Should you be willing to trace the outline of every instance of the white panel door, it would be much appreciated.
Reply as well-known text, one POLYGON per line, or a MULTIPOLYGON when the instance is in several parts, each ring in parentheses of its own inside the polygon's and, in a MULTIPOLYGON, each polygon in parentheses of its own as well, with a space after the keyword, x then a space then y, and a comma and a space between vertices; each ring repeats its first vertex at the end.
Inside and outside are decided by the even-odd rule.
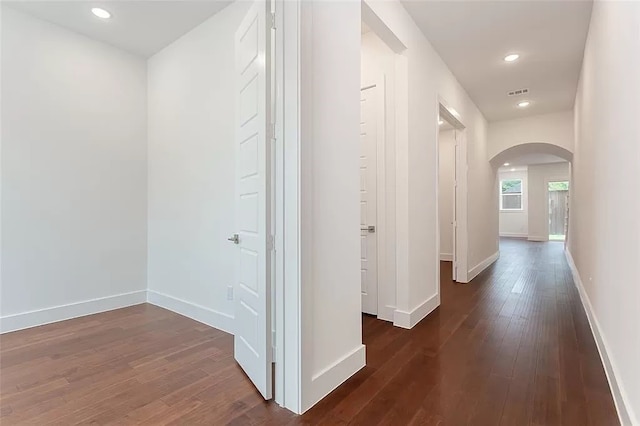
POLYGON ((377 169, 377 100, 376 98, 378 87, 374 86, 361 90, 361 135, 360 178, 361 208, 361 274, 362 312, 377 315, 378 296, 377 267, 376 213, 377 169))
POLYGON ((267 131, 269 124, 268 106, 269 98, 267 49, 269 34, 266 26, 267 2, 259 0, 254 3, 238 28, 235 37, 236 63, 236 210, 237 232, 231 239, 237 246, 237 258, 236 281, 234 288, 235 310, 235 326, 234 357, 266 400, 272 398, 271 336, 269 270, 269 252, 267 248, 268 222, 268 166, 267 131))

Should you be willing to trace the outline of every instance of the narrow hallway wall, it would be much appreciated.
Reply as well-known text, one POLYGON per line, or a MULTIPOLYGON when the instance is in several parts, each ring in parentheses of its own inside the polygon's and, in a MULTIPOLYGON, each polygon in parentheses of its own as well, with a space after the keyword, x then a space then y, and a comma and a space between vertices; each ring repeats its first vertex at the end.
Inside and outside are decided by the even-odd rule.
POLYGON ((575 108, 575 126, 576 138, 572 177, 568 249, 575 265, 574 272, 604 363, 623 425, 640 425, 640 323, 637 318, 640 301, 640 200, 637 187, 640 180, 640 128, 638 122, 640 113, 640 3, 595 1, 591 21, 575 108))

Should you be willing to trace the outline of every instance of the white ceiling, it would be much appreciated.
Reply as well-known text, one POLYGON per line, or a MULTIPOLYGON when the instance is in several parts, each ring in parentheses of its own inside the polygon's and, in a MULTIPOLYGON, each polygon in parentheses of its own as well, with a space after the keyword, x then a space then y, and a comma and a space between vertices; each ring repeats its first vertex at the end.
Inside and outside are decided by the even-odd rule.
POLYGON ((476 0, 454 1, 426 1, 402 0, 404 6, 476 104, 489 121, 508 119, 570 109, 573 107, 592 6, 591 1, 572 0, 560 1, 515 0, 511 1, 492 1, 476 0), (531 92, 525 97, 532 102, 528 108, 520 109, 515 106, 520 98, 507 97, 508 91, 527 87, 531 92), (520 53, 520 60, 508 64, 502 60, 509 53, 520 53))
POLYGON ((198 1, 185 0, 179 1, 157 1, 153 0, 121 1, 92 1, 88 0, 74 1, 24 1, 4 1, 3 4, 95 39, 102 41, 135 54, 148 57, 156 53, 228 5, 231 1, 216 0, 198 1), (90 11, 92 7, 100 7, 109 11, 112 15, 111 19, 102 20, 94 16, 90 11))
POLYGON ((546 154, 527 154, 509 161, 509 166, 504 166, 500 168, 508 169, 512 167, 525 166, 529 165, 544 164, 558 163, 562 162, 566 162, 566 160, 561 158, 554 155, 546 154))

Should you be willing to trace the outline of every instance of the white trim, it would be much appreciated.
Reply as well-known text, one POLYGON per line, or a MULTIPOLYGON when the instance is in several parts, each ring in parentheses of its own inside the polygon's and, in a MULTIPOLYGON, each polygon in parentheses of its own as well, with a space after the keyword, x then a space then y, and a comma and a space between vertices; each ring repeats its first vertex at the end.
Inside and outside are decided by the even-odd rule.
POLYGON ((234 317, 230 315, 190 302, 175 297, 151 290, 147 290, 147 302, 154 305, 158 306, 212 327, 224 331, 233 335, 234 321, 234 317))
POLYGON ((396 307, 391 305, 380 305, 379 303, 378 307, 379 311, 378 309, 377 319, 386 321, 393 322, 394 314, 396 307))
MULTIPOLYGON (((377 126, 376 145, 376 225, 376 231, 375 235, 376 241, 376 283, 377 317, 385 317, 385 306, 387 301, 380 297, 383 292, 380 288, 388 285, 392 282, 388 276, 387 267, 387 203, 386 199, 387 187, 386 171, 387 122, 387 94, 386 75, 382 74, 378 76, 376 100, 378 101, 376 122, 377 126)), ((384 290, 384 294, 389 293, 384 290)))
POLYGON ((281 72, 276 75, 283 94, 277 98, 278 111, 282 110, 282 120, 276 120, 282 131, 282 186, 282 230, 276 251, 276 258, 282 261, 282 280, 276 279, 276 340, 279 346, 277 362, 282 362, 281 367, 276 367, 276 376, 282 374, 283 390, 276 389, 279 404, 295 413, 301 414, 302 402, 302 379, 301 362, 302 358, 301 291, 301 190, 300 186, 301 145, 300 114, 301 12, 301 3, 277 0, 276 7, 281 6, 281 13, 277 13, 276 45, 281 49, 281 72))
POLYGON ((63 305, 5 316, 0 318, 0 333, 5 333, 62 321, 94 314, 144 303, 146 302, 146 289, 137 291, 109 296, 63 305))
POLYGON ((528 236, 528 241, 541 242, 545 242, 549 240, 548 237, 549 236, 528 236))
POLYGON ((440 261, 453 261, 453 254, 451 253, 440 253, 440 261))
POLYGON ((309 409, 365 366, 365 362, 366 354, 364 345, 360 345, 352 351, 329 366, 320 372, 313 375, 308 394, 304 395, 304 411, 309 409))
POLYGON ((471 281, 483 271, 496 261, 498 260, 500 254, 499 250, 493 254, 482 261, 470 270, 468 274, 468 279, 467 283, 471 281))
POLYGON ((504 232, 500 232, 499 235, 500 237, 509 238, 528 238, 528 234, 526 233, 516 233, 504 232))
POLYGON ((600 356, 611 391, 618 415, 620 421, 622 425, 640 425, 640 419, 638 419, 633 411, 628 395, 616 378, 622 377, 617 368, 608 354, 608 345, 594 311, 588 295, 583 285, 580 275, 569 250, 565 248, 565 256, 573 277, 574 284, 578 291, 600 356))
POLYGON ((440 305, 440 294, 435 294, 409 312, 396 309, 394 313, 394 326, 409 329, 411 329, 440 305))

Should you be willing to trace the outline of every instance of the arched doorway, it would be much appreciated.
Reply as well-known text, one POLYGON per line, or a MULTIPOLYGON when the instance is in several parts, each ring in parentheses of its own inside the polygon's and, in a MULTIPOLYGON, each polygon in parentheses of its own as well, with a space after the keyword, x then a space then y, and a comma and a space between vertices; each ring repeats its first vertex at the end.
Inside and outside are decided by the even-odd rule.
POLYGON ((522 238, 532 241, 564 241, 568 234, 569 188, 573 154, 565 148, 553 144, 536 142, 516 145, 503 150, 489 160, 496 173, 496 182, 500 238, 522 238))

